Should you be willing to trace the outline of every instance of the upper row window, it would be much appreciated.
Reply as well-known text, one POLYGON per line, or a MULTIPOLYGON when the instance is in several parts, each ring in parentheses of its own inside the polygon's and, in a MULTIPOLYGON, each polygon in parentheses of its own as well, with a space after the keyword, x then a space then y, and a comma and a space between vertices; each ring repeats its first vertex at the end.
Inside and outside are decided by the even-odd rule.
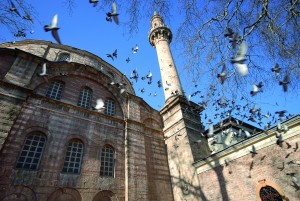
MULTIPOLYGON (((48 89, 46 93, 46 96, 54 99, 59 100, 61 99, 64 87, 65 84, 63 82, 59 81, 54 81, 50 82, 48 89)), ((86 88, 81 89, 79 96, 77 105, 84 108, 89 109, 91 108, 92 92, 93 91, 89 88, 85 87, 86 88)), ((115 115, 116 109, 115 102, 111 99, 107 99, 106 98, 104 107, 105 107, 104 113, 108 115, 113 116, 115 115)))
POLYGON ((70 54, 66 53, 61 53, 58 58, 58 61, 70 61, 70 54))

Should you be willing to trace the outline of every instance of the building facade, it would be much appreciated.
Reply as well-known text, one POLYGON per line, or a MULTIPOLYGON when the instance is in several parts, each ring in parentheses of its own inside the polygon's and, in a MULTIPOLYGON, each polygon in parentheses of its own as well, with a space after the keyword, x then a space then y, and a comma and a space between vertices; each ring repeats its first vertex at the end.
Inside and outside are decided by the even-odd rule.
MULTIPOLYGON (((219 201, 236 200, 251 201, 300 200, 299 176, 300 158, 299 150, 300 116, 297 115, 282 123, 289 129, 282 129, 276 126, 264 131, 259 130, 246 138, 239 138, 227 144, 229 134, 222 138, 218 149, 212 151, 212 139, 206 136, 199 114, 205 109, 185 98, 169 45, 172 39, 172 32, 164 23, 161 17, 154 12, 150 25, 149 42, 157 51, 165 96, 165 104, 160 111, 153 110, 142 98, 136 96, 129 80, 115 68, 92 53, 72 47, 39 40, 27 40, 14 43, 5 43, 0 46, 0 201, 20 200, 25 201, 108 201, 219 201), (103 108, 97 108, 97 103, 102 103, 103 108), (112 81, 122 85, 109 85, 112 81)), ((238 132, 239 126, 229 121, 222 125, 218 124, 216 135, 225 132, 238 132)), ((243 130, 254 131, 253 126, 242 126, 243 130)))

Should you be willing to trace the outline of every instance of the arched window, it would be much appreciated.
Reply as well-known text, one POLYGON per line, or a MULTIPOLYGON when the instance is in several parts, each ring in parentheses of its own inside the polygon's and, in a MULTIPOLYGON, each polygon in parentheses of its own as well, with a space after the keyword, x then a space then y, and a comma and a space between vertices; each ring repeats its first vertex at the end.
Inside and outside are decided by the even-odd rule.
POLYGON ((83 153, 83 144, 80 140, 76 139, 72 140, 71 140, 68 145, 66 155, 64 162, 64 166, 62 172, 66 173, 70 173, 79 174, 81 166, 83 153))
POLYGON ((107 176, 114 177, 114 149, 110 146, 106 145, 102 148, 101 155, 101 161, 100 172, 100 176, 107 176))
POLYGON ((60 100, 62 95, 62 92, 64 87, 64 83, 59 81, 54 81, 52 82, 51 82, 48 88, 46 95, 47 97, 52 98, 58 100, 60 100))
POLYGON ((32 170, 37 170, 39 166, 40 162, 42 156, 46 141, 46 137, 40 133, 36 132, 28 136, 26 139, 16 165, 16 168, 32 170))
POLYGON ((281 190, 273 183, 265 180, 261 180, 259 183, 259 184, 256 189, 257 200, 260 201, 286 201, 288 200, 285 196, 282 190, 281 190))
POLYGON ((92 90, 88 88, 83 88, 80 92, 78 103, 77 105, 84 108, 90 108, 91 97, 92 95, 92 90))
POLYGON ((70 61, 70 54, 66 53, 61 53, 59 56, 57 61, 70 61))
POLYGON ((116 115, 115 114, 115 105, 114 101, 110 99, 106 99, 105 102, 105 114, 112 116, 116 115))

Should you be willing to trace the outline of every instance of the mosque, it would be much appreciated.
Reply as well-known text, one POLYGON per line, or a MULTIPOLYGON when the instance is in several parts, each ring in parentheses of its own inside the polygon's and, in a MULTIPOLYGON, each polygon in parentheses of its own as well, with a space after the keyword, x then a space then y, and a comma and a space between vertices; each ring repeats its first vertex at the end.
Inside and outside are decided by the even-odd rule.
MULTIPOLYGON (((282 127, 277 125, 265 131, 258 130, 249 137, 230 140, 225 137, 220 139, 224 144, 213 149, 212 140, 205 135, 200 117, 203 108, 185 98, 169 45, 172 40, 172 32, 155 12, 151 20, 151 29, 148 36, 150 44, 156 49, 160 68, 165 99, 165 103, 160 111, 153 109, 141 98, 137 96, 128 79, 113 66, 92 53, 72 47, 40 40, 26 40, 13 43, 0 44, 0 201, 221 201, 288 201, 300 200, 300 156, 299 151, 300 135, 300 114, 281 122, 282 127), (112 81, 119 84, 108 86, 112 81)), ((242 128, 252 132, 255 128, 250 125, 239 125, 229 118, 224 125, 215 125, 215 135, 225 132, 227 137, 242 128)))

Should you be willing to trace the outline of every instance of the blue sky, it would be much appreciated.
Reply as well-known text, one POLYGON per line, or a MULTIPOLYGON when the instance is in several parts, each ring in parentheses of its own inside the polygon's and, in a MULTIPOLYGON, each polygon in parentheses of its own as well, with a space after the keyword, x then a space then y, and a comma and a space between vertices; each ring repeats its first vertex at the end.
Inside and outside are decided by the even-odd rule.
MULTIPOLYGON (((61 1, 45 0, 41 1, 31 0, 26 0, 35 6, 39 18, 39 22, 34 22, 32 29, 34 31, 33 35, 27 32, 27 39, 32 39, 45 40, 55 42, 50 32, 45 32, 43 26, 50 23, 54 15, 58 13, 58 26, 60 27, 59 34, 62 44, 72 46, 93 53, 114 66, 128 77, 136 67, 140 77, 147 75, 150 69, 153 74, 153 82, 150 87, 145 81, 140 80, 132 86, 136 91, 136 95, 142 97, 149 105, 158 110, 163 106, 164 100, 163 89, 157 87, 157 81, 160 80, 160 75, 158 62, 155 48, 151 47, 148 41, 148 33, 150 29, 150 19, 141 19, 137 33, 130 36, 126 31, 123 24, 127 19, 127 14, 120 11, 119 20, 121 24, 117 25, 114 22, 110 23, 105 20, 105 12, 93 7, 87 0, 83 1, 75 0, 75 6, 71 14, 65 5, 61 1), (105 55, 112 52, 116 49, 118 50, 118 58, 113 61, 105 55), (132 54, 131 48, 135 46, 138 43, 139 49, 137 54, 132 54), (125 60, 129 56, 131 60, 128 64, 125 60), (141 88, 145 88, 145 94, 140 92, 141 88), (157 92, 156 98, 152 95, 157 92)), ((288 93, 284 93, 278 85, 255 96, 252 101, 264 110, 272 112, 280 110, 287 110, 293 114, 300 114, 299 96, 288 93)), ((201 78, 196 89, 191 81, 192 77, 187 75, 184 70, 185 57, 181 56, 182 49, 172 41, 171 48, 172 54, 178 70, 183 88, 187 95, 191 94, 198 90, 203 90, 202 84, 206 83, 206 77, 201 78)), ((182 21, 179 14, 173 14, 171 21, 166 22, 173 32, 173 40, 176 40, 176 30, 178 27, 178 21, 182 21)), ((7 33, 4 38, 3 42, 15 40, 19 40, 7 33)), ((207 108, 205 112, 212 118, 215 112, 213 108, 207 108)), ((250 84, 245 93, 249 93, 252 89, 250 84)), ((200 100, 196 97, 191 99, 196 103, 200 100)), ((106 12, 110 11, 111 7, 107 6, 106 12)))

